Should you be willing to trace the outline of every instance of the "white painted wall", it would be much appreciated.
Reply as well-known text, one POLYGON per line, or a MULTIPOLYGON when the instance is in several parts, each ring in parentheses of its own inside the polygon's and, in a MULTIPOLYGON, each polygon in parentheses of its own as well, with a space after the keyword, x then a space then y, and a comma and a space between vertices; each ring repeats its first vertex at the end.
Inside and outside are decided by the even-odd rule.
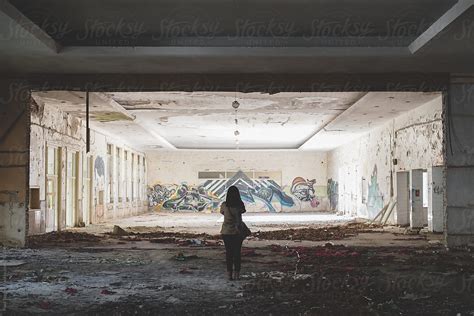
MULTIPOLYGON (((442 108, 442 96, 400 116, 381 127, 372 131, 355 141, 340 147, 328 153, 328 178, 337 182, 339 188, 337 210, 356 215, 363 218, 374 218, 383 206, 396 197, 396 172, 414 169, 428 169, 433 166, 443 165, 443 156, 442 141, 443 137, 441 116, 442 108), (362 184, 366 185, 367 195, 362 196, 362 184), (397 165, 393 165, 393 158, 397 158, 397 165)), ((388 223, 395 223, 395 214, 392 215, 388 223)))
MULTIPOLYGON (((294 205, 290 207, 282 206, 274 199, 272 203, 277 211, 295 211, 328 210, 327 187, 327 153, 288 151, 242 151, 163 151, 147 152, 148 166, 147 178, 150 188, 156 185, 175 186, 184 183, 191 187, 199 187, 204 181, 198 178, 198 171, 241 171, 281 172, 281 180, 276 182, 281 185, 282 191, 294 201, 294 205), (292 194, 291 187, 293 182, 296 177, 301 177, 307 180, 315 179, 314 188, 316 197, 319 203, 316 207, 308 201, 301 201, 292 194)), ((247 205, 248 211, 269 211, 263 203, 258 202, 253 205, 247 205)))

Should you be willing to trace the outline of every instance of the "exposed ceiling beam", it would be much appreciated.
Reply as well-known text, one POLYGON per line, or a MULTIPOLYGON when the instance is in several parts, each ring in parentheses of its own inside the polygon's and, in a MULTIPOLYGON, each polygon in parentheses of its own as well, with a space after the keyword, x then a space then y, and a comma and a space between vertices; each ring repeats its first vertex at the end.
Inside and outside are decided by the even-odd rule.
POLYGON ((302 143, 298 148, 299 150, 303 150, 306 148, 304 148, 307 143, 314 138, 330 124, 333 122, 343 114, 350 109, 357 103, 363 99, 368 93, 368 92, 363 94, 354 102, 346 109, 342 111, 337 115, 322 126, 315 132, 302 143))
POLYGON ((22 28, 30 34, 45 46, 53 52, 58 53, 62 48, 60 44, 56 41, 37 25, 24 15, 15 7, 7 0, 0 0, 0 14, 3 14, 13 20, 17 27, 22 28))
POLYGON ((107 95, 103 93, 95 93, 95 95, 103 101, 112 106, 114 109, 130 118, 133 122, 141 127, 153 137, 163 148, 171 149, 175 149, 177 148, 157 132, 153 125, 138 118, 127 110, 121 105, 112 98, 107 95))
POLYGON ((61 55, 66 55, 71 57, 82 56, 95 57, 99 56, 118 57, 191 57, 298 57, 398 57, 409 57, 411 54, 407 47, 119 47, 97 46, 66 46, 61 51, 61 55))
POLYGON ((93 93, 93 95, 103 102, 109 105, 115 110, 119 112, 131 120, 135 120, 135 115, 130 114, 130 112, 125 109, 118 103, 114 100, 105 94, 103 93, 93 93))
POLYGON ((430 41, 434 40, 437 36, 457 19, 471 7, 474 5, 474 0, 460 0, 436 21, 424 32, 409 45, 409 49, 412 54, 414 54, 427 45, 430 41))
POLYGON ((162 136, 159 133, 153 125, 152 123, 136 118, 135 123, 142 127, 145 130, 158 141, 160 145, 164 148, 175 150, 178 149, 166 139, 162 136))

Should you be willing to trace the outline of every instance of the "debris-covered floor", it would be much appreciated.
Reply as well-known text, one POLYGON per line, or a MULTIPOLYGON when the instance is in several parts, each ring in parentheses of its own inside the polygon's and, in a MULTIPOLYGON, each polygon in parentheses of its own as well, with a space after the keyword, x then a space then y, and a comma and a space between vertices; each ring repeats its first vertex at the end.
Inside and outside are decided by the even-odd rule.
POLYGON ((192 314, 260 315, 383 314, 403 315, 424 314, 455 314, 468 315, 474 313, 474 269, 472 253, 466 250, 446 250, 439 242, 440 237, 414 233, 393 228, 386 229, 358 223, 337 226, 255 232, 252 237, 244 242, 242 280, 229 282, 225 277, 224 248, 217 235, 169 232, 156 228, 142 229, 118 228, 105 234, 93 235, 81 232, 52 233, 29 237, 29 249, 5 249, 3 259, 2 290, 8 314, 153 314, 173 315, 192 314))

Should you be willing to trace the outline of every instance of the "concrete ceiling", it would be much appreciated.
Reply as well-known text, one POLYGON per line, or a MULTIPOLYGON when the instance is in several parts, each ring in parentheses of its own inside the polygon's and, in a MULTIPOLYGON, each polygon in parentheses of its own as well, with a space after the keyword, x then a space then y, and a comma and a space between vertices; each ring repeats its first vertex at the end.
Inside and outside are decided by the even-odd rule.
POLYGON ((472 0, 361 0, 345 1, 323 0, 314 1, 300 0, 217 1, 149 0, 92 1, 50 0, 0 0, 0 71, 15 74, 145 74, 196 73, 200 74, 259 73, 389 73, 397 72, 452 73, 474 72, 472 30, 474 11, 472 0))
MULTIPOLYGON (((186 149, 208 150, 213 149, 246 149, 329 150, 337 147, 359 136, 407 111, 439 97, 439 93, 399 92, 334 92, 302 93, 286 92, 274 94, 221 92, 119 92, 115 93, 90 93, 91 126, 107 135, 117 137, 141 150, 169 149, 173 150, 186 149), (231 105, 235 99, 240 105, 237 114, 231 105), (233 134, 237 129, 240 135, 233 134)), ((54 104, 74 115, 85 118, 85 94, 80 92, 59 91, 33 92, 35 100, 44 104, 54 104)))

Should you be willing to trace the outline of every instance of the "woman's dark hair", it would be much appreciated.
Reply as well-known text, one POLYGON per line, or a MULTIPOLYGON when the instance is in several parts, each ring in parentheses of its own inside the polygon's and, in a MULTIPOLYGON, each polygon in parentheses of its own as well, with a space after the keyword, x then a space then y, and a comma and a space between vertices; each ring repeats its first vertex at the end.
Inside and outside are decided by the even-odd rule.
POLYGON ((226 200, 226 206, 231 207, 241 208, 245 208, 244 204, 242 201, 239 190, 236 186, 230 186, 227 191, 226 200))

